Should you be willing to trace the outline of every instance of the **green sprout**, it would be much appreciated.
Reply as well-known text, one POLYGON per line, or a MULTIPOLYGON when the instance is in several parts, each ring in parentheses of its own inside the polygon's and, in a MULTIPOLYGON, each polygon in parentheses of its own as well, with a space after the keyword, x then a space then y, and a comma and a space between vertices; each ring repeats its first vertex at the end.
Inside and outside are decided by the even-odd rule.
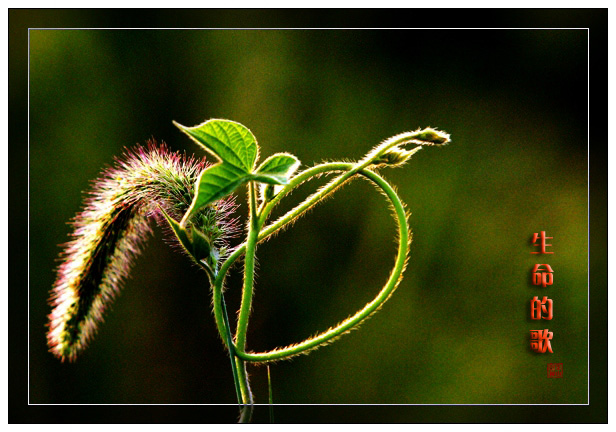
MULTIPOLYGON (((229 355, 238 402, 242 407, 249 407, 254 403, 246 368, 247 363, 268 364, 311 352, 334 341, 359 325, 378 310, 390 297, 400 283, 407 263, 411 239, 405 207, 392 186, 376 172, 381 168, 402 166, 424 146, 443 145, 450 142, 449 134, 430 128, 403 133, 383 141, 358 162, 328 162, 297 172, 301 162, 290 153, 276 153, 258 164, 259 152, 257 141, 248 128, 234 121, 213 119, 194 127, 177 126, 216 160, 213 165, 180 156, 154 144, 130 154, 113 169, 106 171, 97 183, 83 211, 75 217, 73 240, 66 245, 51 299, 53 310, 49 318, 48 343, 52 352, 61 359, 74 360, 95 333, 106 309, 116 295, 146 235, 151 229, 149 223, 153 219, 168 227, 184 252, 207 274, 212 290, 214 317, 219 334, 229 355), (389 277, 374 299, 347 319, 314 336, 300 342, 263 352, 247 351, 247 333, 252 306, 257 245, 288 226, 344 184, 358 177, 365 178, 384 194, 392 207, 397 226, 397 256, 389 277), (242 297, 237 321, 232 329, 224 297, 226 276, 230 268, 240 257, 244 257, 242 297), (271 211, 292 191, 305 182, 323 175, 335 175, 332 180, 278 219, 267 224, 271 211), (246 239, 238 247, 230 248, 227 239, 237 233, 237 219, 231 219, 235 206, 232 193, 247 185, 249 210, 246 239)), ((268 368, 268 382, 271 404, 271 383, 268 368)))

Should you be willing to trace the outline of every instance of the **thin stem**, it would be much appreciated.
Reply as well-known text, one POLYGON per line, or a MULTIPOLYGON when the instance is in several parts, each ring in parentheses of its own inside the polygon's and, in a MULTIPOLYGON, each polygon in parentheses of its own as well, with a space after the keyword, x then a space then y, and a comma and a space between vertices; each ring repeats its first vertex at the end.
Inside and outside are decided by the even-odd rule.
POLYGON ((236 368, 238 376, 242 398, 241 404, 246 405, 253 405, 253 396, 251 390, 246 368, 246 364, 244 360, 240 358, 236 355, 235 360, 236 368))
POLYGON ((240 417, 238 423, 242 424, 249 423, 251 422, 253 410, 253 406, 254 405, 250 404, 249 405, 245 405, 240 408, 240 417))
MULTIPOLYGON (((237 361, 242 361, 235 355, 235 345, 233 344, 226 303, 223 296, 216 297, 216 290, 214 290, 214 300, 218 307, 214 307, 223 323, 222 327, 219 330, 224 341, 229 351, 229 355, 237 400, 240 405, 244 403, 242 388, 237 366, 237 361)), ((214 275, 209 267, 199 263, 202 268, 206 271, 210 280, 210 285, 214 286, 216 282, 214 275)))
MULTIPOLYGON (((253 293, 254 277, 255 255, 259 228, 257 211, 255 186, 254 182, 249 182, 248 187, 250 210, 248 234, 245 260, 244 267, 244 281, 241 304, 235 338, 235 347, 243 351, 245 349, 247 329, 251 307, 253 293)), ((249 385, 245 363, 237 358, 236 363, 240 380, 240 386, 242 393, 242 398, 244 403, 252 404, 252 396, 249 385)))
POLYGON ((269 405, 270 423, 274 423, 273 402, 273 396, 271 380, 270 368, 268 364, 267 367, 268 389, 268 401, 269 405))
POLYGON ((244 281, 242 297, 235 340, 236 345, 243 350, 245 346, 247 329, 251 306, 254 280, 254 275, 255 257, 257 241, 259 230, 256 202, 254 182, 249 183, 250 212, 249 227, 246 245, 246 251, 244 265, 244 281))
POLYGON ((241 386, 237 369, 236 356, 231 334, 226 305, 226 303, 223 296, 222 301, 222 305, 226 336, 227 346, 229 350, 229 354, 234 382, 235 386, 236 394, 239 404, 242 404, 243 402, 241 386))

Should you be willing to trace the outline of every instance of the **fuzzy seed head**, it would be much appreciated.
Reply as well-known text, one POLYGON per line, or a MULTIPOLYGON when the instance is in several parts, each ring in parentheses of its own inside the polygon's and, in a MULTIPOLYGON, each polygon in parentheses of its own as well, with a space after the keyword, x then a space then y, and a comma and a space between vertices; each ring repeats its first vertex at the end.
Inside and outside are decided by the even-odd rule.
MULTIPOLYGON (((166 228, 166 223, 160 213, 160 207, 177 220, 181 218, 191 204, 196 178, 206 167, 205 160, 196 160, 169 151, 166 146, 150 142, 147 147, 138 147, 117 160, 114 167, 103 172, 85 201, 84 210, 76 215, 72 223, 74 230, 61 255, 62 260, 52 292, 50 302, 53 308, 49 317, 47 341, 51 352, 62 360, 74 360, 95 334, 106 310, 116 296, 147 236, 152 232, 151 223, 153 218, 166 228)), ((236 207, 232 198, 227 198, 207 206, 192 218, 190 223, 208 236, 215 248, 225 248, 227 238, 231 237, 238 231, 237 220, 231 219, 230 215, 236 207)))

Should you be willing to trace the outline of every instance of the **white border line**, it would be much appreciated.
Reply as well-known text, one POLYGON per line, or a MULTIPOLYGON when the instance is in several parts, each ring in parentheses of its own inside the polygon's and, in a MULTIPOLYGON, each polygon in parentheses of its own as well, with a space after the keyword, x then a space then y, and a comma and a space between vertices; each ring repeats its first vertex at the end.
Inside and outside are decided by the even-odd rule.
POLYGON ((27 207, 28 222, 27 227, 27 265, 28 273, 27 277, 28 291, 28 310, 27 345, 28 360, 27 364, 28 376, 28 404, 30 404, 30 335, 31 330, 30 325, 30 243, 30 28, 28 31, 28 50, 27 48, 28 56, 27 61, 28 65, 27 102, 27 144, 27 168, 28 166, 27 175, 27 194, 28 198, 27 207))
MULTIPOLYGON (((54 404, 40 404, 30 403, 30 199, 30 62, 30 30, 37 30, 437 30, 501 30, 505 31, 514 30, 587 30, 587 36, 587 239, 588 243, 587 248, 587 404, 460 404, 317 404, 273 404, 277 406, 590 406, 590 400, 590 190, 590 113, 589 109, 590 101, 590 31, 589 27, 549 28, 526 28, 522 27, 510 28, 360 28, 263 28, 256 27, 252 28, 141 28, 134 27, 128 28, 97 28, 93 27, 59 28, 34 28, 28 28, 28 116, 27 120, 28 128, 27 134, 28 144, 28 238, 28 347, 28 406, 234 406, 238 404, 66 404, 62 403, 54 404)), ((252 406, 269 406, 269 404, 256 404, 252 406)))
POLYGON ((587 29, 587 377, 588 381, 587 388, 587 397, 588 405, 590 405, 590 33, 590 29, 587 29))
POLYGON ((533 28, 518 27, 514 28, 472 28, 468 27, 462 28, 453 27, 433 28, 407 28, 395 27, 385 28, 377 27, 371 28, 367 27, 363 28, 355 28, 351 27, 345 28, 330 27, 314 28, 304 28, 300 27, 294 28, 280 28, 256 27, 236 28, 232 27, 224 28, 159 28, 150 28, 146 27, 140 28, 136 27, 128 28, 115 28, 111 27, 105 28, 88 27, 60 28, 48 27, 42 28, 32 27, 27 30, 223 30, 232 30, 236 31, 241 30, 270 30, 274 31, 279 30, 357 30, 433 30, 437 31, 442 30, 501 30, 505 31, 512 30, 589 30, 589 27, 567 27, 563 28, 559 27, 533 28))

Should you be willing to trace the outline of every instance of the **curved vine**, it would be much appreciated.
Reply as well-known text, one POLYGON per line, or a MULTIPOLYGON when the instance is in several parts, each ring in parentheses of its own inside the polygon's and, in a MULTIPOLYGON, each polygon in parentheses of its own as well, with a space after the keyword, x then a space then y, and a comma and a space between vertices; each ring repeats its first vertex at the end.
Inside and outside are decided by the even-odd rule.
MULTIPOLYGON (((233 347, 235 354, 244 361, 263 363, 287 359, 298 355, 307 353, 331 342, 346 333, 369 317, 380 308, 396 289, 402 279, 402 274, 406 266, 410 241, 408 223, 404 205, 389 183, 373 171, 362 169, 357 173, 364 176, 380 188, 389 199, 394 209, 398 228, 398 239, 399 243, 397 257, 388 281, 374 299, 353 315, 330 329, 296 344, 260 353, 248 353, 236 346, 233 347)), ((312 205, 300 205, 289 212, 275 223, 266 228, 259 236, 259 241, 263 240, 299 216, 312 205)), ((214 300, 215 310, 221 308, 222 294, 222 281, 226 275, 220 270, 218 282, 214 286, 214 300)), ((356 166, 353 164, 335 163, 327 165, 328 169, 338 171, 342 169, 350 172, 356 166)), ((313 197, 312 204, 316 203, 342 183, 342 181, 332 186, 331 190, 327 187, 313 197)), ((247 246, 242 245, 228 260, 230 266, 247 246)), ((320 169, 314 171, 320 172, 320 169)))

